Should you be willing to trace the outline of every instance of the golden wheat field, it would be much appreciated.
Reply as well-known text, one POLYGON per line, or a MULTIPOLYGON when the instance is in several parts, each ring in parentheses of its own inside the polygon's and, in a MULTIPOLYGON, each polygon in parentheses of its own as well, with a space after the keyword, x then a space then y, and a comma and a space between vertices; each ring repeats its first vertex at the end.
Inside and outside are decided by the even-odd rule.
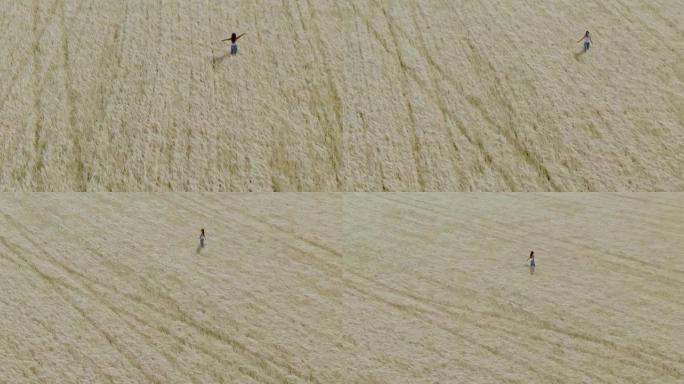
POLYGON ((668 0, 533 1, 513 0, 224 0, 155 1, 151 0, 13 0, 0 3, 0 189, 7 191, 554 191, 683 191, 684 183, 684 2, 668 0), (245 32, 238 57, 228 57, 226 38, 232 32, 245 32), (577 41, 587 28, 593 32, 594 48, 582 56, 577 41))
POLYGON ((681 383, 684 378, 684 342, 681 336, 684 308, 684 196, 680 194, 280 194, 47 194, 0 195, 0 383, 626 383, 681 383), (531 275, 525 262, 531 249, 537 254, 537 270, 531 275), (207 229, 207 247, 198 250, 199 227, 207 229))

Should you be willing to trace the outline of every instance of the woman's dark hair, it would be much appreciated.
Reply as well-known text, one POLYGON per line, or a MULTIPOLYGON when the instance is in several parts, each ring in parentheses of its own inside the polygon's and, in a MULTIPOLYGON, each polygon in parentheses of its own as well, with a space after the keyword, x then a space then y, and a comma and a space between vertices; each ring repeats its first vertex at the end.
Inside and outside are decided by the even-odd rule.
POLYGON ((232 39, 236 39, 237 37, 236 33, 232 33, 231 38, 232 39))
POLYGON ((532 252, 531 250, 530 256, 533 256, 534 254, 533 250, 532 252))

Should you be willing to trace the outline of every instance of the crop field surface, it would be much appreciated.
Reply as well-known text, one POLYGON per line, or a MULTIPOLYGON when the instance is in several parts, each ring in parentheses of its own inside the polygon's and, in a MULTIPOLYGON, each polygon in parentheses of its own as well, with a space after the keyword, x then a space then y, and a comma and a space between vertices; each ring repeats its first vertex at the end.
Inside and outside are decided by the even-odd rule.
POLYGON ((220 1, 198 0, 8 0, 0 3, 0 191, 684 191, 684 1, 665 0, 524 1, 520 0, 230 0, 220 1), (238 55, 231 58, 224 40, 231 32, 244 33, 238 55), (577 41, 589 29, 595 45, 584 55, 577 41))
POLYGON ((684 342, 681 336, 684 308, 684 197, 680 194, 80 194, 2 194, 0 204, 0 383, 623 383, 681 383, 684 379, 684 342), (534 249, 537 266, 532 274, 525 260, 534 249), (199 228, 207 229, 206 247, 198 248, 199 228))

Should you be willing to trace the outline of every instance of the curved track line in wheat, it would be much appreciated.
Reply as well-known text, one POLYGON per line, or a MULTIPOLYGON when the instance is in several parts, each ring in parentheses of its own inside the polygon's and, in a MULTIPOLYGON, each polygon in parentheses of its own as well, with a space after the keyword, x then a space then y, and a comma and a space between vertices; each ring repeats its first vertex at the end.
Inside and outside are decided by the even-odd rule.
MULTIPOLYGON (((246 353, 267 366, 273 365, 275 369, 282 370, 296 375, 301 378, 315 383, 319 383, 318 379, 317 379, 310 374, 296 369, 285 362, 283 362, 263 356, 257 352, 244 348, 245 353, 246 353)), ((190 213, 193 214, 197 212, 201 212, 205 209, 198 205, 192 209, 181 206, 181 209, 190 213)), ((295 247, 298 251, 308 255, 313 255, 302 250, 295 247)), ((192 200, 188 200, 182 194, 176 196, 185 198, 187 202, 192 202, 192 200)))
MULTIPOLYGON (((256 303, 268 309, 275 309, 269 303, 248 291, 240 292, 240 293, 248 296, 256 303)), ((318 259, 310 253, 295 247, 288 247, 288 243, 283 244, 288 248, 309 257, 306 261, 311 261, 311 259, 316 259, 320 264, 320 259, 318 259)), ((231 238, 227 236, 225 236, 220 232, 212 235, 212 238, 216 240, 224 238, 231 238)), ((91 247, 82 239, 76 237, 74 232, 74 241, 83 243, 88 250, 91 247)), ((251 242, 256 242, 259 238, 246 235, 241 235, 251 242)), ((121 277, 130 276, 135 276, 134 271, 128 271, 121 277)), ((251 229, 250 233, 258 233, 260 232, 258 228, 253 228, 247 227, 251 229)), ((204 273, 203 275, 210 279, 215 278, 214 276, 204 273)), ((324 334, 319 334, 325 338, 330 338, 332 335, 324 334)), ((319 333, 319 331, 315 329, 310 329, 310 332, 319 333)), ((108 201, 104 201, 107 205, 114 202, 110 200, 108 201)), ((158 223, 152 221, 147 222, 152 223, 159 227, 158 223)), ((238 222, 231 222, 232 225, 238 224, 238 222)), ((199 209, 195 213, 203 213, 199 209)), ((124 209, 120 205, 119 209, 124 209)), ((99 195, 105 197, 107 195, 99 195)), ((132 252, 136 250, 131 249, 132 252)), ((95 252, 93 249, 91 252, 95 252)), ((232 266, 230 267, 234 268, 236 267, 232 266)), ((287 317, 287 314, 283 315, 287 317)))
MULTIPOLYGON (((593 343, 600 349, 607 347, 619 355, 621 359, 627 359, 637 366, 647 369, 659 375, 664 375, 672 377, 677 377, 682 374, 675 368, 682 363, 680 358, 664 355, 651 348, 644 352, 643 347, 636 348, 632 346, 628 346, 597 338, 593 335, 588 335, 583 332, 573 331, 568 331, 546 322, 535 321, 535 323, 540 324, 546 329, 565 335, 571 338, 580 340, 582 344, 593 343)), ((508 319, 504 316, 497 316, 513 324, 520 322, 520 319, 513 318, 508 319)), ((438 211, 434 213, 445 212, 443 207, 438 211)), ((584 353, 591 353, 590 351, 580 350, 584 353)), ((486 230, 491 234, 491 229, 486 230)), ((558 240, 553 243, 558 245, 558 240)), ((382 289, 377 291, 383 291, 382 289)))
POLYGON ((11 244, 5 237, 0 237, 0 240, 6 248, 11 250, 34 272, 42 279, 52 287, 54 292, 58 294, 62 299, 81 315, 81 317, 109 343, 130 365, 138 370, 145 378, 148 382, 159 383, 159 381, 142 367, 129 351, 122 346, 117 344, 114 337, 108 332, 98 325, 92 317, 75 302, 65 290, 74 290, 78 293, 78 289, 43 271, 43 270, 23 256, 18 246, 11 244))
MULTIPOLYGON (((440 207, 438 211, 433 211, 429 208, 425 207, 421 208, 416 205, 411 204, 412 207, 426 210, 435 214, 440 214, 441 212, 445 212, 445 207, 440 207)), ((681 362, 681 358, 671 358, 664 355, 660 355, 659 358, 670 361, 675 364, 679 364, 681 362)), ((551 239, 552 243, 557 245, 560 244, 567 243, 567 239, 563 239, 554 237, 551 239)), ((637 277, 642 276, 643 273, 639 274, 637 269, 633 269, 632 274, 637 277)), ((497 231, 492 231, 492 228, 485 227, 482 229, 491 234, 497 231)), ((575 247, 582 247, 582 244, 572 243, 572 248, 568 249, 575 249, 575 247)), ((612 263, 616 266, 624 270, 625 265, 623 264, 612 263)), ((677 370, 672 367, 668 367, 667 372, 677 372, 677 370)), ((671 280, 669 284, 678 284, 678 280, 671 280)), ((654 276, 654 279, 662 279, 665 277, 661 276, 654 276)), ((469 226, 475 224, 474 220, 469 221, 469 226)), ((512 237, 507 240, 509 241, 515 241, 516 237, 512 237)), ((630 353, 639 353, 636 350, 630 349, 630 353)), ((673 300, 684 307, 684 303, 680 303, 679 300, 673 300)), ((585 246, 590 250, 590 246, 585 246)), ((595 337, 591 338, 595 340, 595 337)))
MULTIPOLYGON (((136 303, 144 305, 150 310, 163 314, 168 318, 168 312, 159 312, 158 308, 142 301, 141 297, 120 292, 116 286, 108 285, 87 276, 59 261, 51 255, 34 240, 26 235, 21 237, 28 242, 41 252, 52 265, 68 273, 68 275, 80 283, 82 290, 73 285, 65 283, 65 287, 79 293, 89 292, 92 299, 96 302, 103 305, 111 311, 119 315, 123 312, 128 314, 135 318, 139 323, 156 328, 148 322, 144 321, 138 316, 128 311, 124 308, 118 307, 111 303, 104 301, 106 297, 92 287, 99 287, 106 288, 107 292, 117 294, 136 303)), ((130 282, 130 277, 134 276, 138 276, 138 280, 143 282, 145 292, 152 293, 161 294, 161 290, 149 287, 147 281, 143 278, 139 276, 131 269, 118 272, 119 268, 115 267, 110 269, 117 274, 122 280, 130 282)), ((73 239, 84 244, 86 250, 95 255, 105 264, 116 265, 108 258, 88 246, 87 242, 78 236, 73 239)), ((217 355, 208 350, 204 349, 203 352, 221 361, 222 359, 217 355)), ((173 302, 162 308, 180 308, 179 303, 173 302)), ((162 351, 159 352, 168 359, 175 360, 172 356, 162 351)), ((21 233, 29 233, 28 228, 22 227, 21 233)), ((186 314, 182 314, 176 317, 182 319, 187 318, 186 314)), ((165 334, 168 334, 168 329, 162 327, 161 331, 165 334)), ((184 345, 188 342, 184 339, 178 338, 184 345)), ((140 337, 146 337, 141 332, 140 337)), ((14 221, 15 225, 20 224, 14 221)), ((5 216, 6 220, 10 216, 5 216)))
MULTIPOLYGON (((512 242, 518 242, 525 239, 524 237, 510 233, 502 233, 488 223, 484 221, 472 218, 468 223, 472 226, 478 226, 488 233, 493 234, 497 234, 502 239, 512 242)), ((563 248, 570 250, 583 249, 587 251, 596 251, 595 246, 589 245, 567 238, 563 238, 552 235, 547 235, 545 242, 556 244, 563 244, 563 248)), ((669 276, 670 269, 659 268, 658 266, 650 266, 646 269, 657 269, 661 274, 653 276, 654 280, 658 283, 663 282, 673 284, 679 283, 679 279, 673 276, 669 276)), ((631 271, 632 276, 639 277, 650 272, 644 272, 644 267, 636 268, 630 267, 622 263, 601 259, 602 263, 610 264, 631 271)), ((435 205, 434 209, 420 206, 421 200, 414 200, 412 205, 405 202, 400 203, 409 205, 417 209, 422 209, 437 214, 440 212, 447 212, 450 207, 435 205)), ((609 250, 603 250, 601 254, 624 260, 628 260, 634 262, 637 258, 628 256, 609 250)), ((644 265, 643 261, 636 264, 644 265)), ((675 274, 680 271, 674 270, 675 274)), ((549 200, 554 198, 548 196, 549 200)), ((386 198, 388 201, 393 199, 386 198)), ((545 195, 541 195, 543 199, 545 195)), ((393 201, 399 202, 397 199, 393 201)), ((673 234, 678 234, 674 231, 673 234)))
MULTIPOLYGON (((150 281, 144 278, 132 269, 128 268, 124 271, 119 272, 117 267, 112 269, 122 280, 130 282, 130 278, 134 276, 140 281, 145 292, 168 303, 162 307, 144 302, 141 297, 119 292, 117 288, 91 279, 52 257, 31 238, 25 237, 24 239, 32 244, 46 256, 50 258, 52 264, 67 272, 74 278, 99 286, 106 287, 109 291, 120 295, 138 304, 143 305, 149 310, 161 314, 165 318, 175 319, 195 329, 199 334, 211 337, 227 344, 237 351, 248 356, 256 356, 240 342, 229 337, 221 331, 211 329, 197 321, 188 313, 182 310, 182 306, 162 290, 150 285, 150 281)), ((92 298, 113 312, 119 314, 126 310, 122 308, 106 304, 101 295, 89 287, 92 298)), ((267 367, 262 367, 273 377, 282 382, 286 377, 278 370, 274 370, 267 367)), ((219 361, 224 359, 214 351, 194 345, 193 347, 199 349, 204 353, 219 361)), ((92 254, 97 255, 101 262, 112 264, 109 258, 86 245, 86 249, 92 254)), ((169 329, 152 326, 165 334, 169 334, 169 329)), ((186 344, 188 340, 175 336, 179 342, 186 344)), ((129 355, 132 365, 142 367, 129 355)), ((152 377, 145 372, 141 371, 150 382, 159 382, 150 380, 152 377)), ((151 325, 141 320, 139 316, 135 316, 137 321, 143 324, 151 325)), ((114 338, 107 334, 107 338, 112 344, 114 338)), ((78 289, 72 286, 66 286, 71 289, 78 292, 78 289)), ((27 233, 28 228, 23 228, 23 233, 27 233)), ((82 243, 86 244, 85 240, 79 239, 82 243)))

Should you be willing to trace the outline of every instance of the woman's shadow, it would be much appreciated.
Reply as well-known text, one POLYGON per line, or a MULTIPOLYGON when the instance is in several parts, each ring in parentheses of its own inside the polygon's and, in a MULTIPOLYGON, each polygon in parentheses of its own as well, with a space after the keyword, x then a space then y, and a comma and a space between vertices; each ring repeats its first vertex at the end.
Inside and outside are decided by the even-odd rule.
POLYGON ((217 55, 213 55, 212 58, 212 66, 215 70, 216 68, 216 66, 221 64, 224 61, 230 56, 229 53, 223 53, 225 54, 217 55))

